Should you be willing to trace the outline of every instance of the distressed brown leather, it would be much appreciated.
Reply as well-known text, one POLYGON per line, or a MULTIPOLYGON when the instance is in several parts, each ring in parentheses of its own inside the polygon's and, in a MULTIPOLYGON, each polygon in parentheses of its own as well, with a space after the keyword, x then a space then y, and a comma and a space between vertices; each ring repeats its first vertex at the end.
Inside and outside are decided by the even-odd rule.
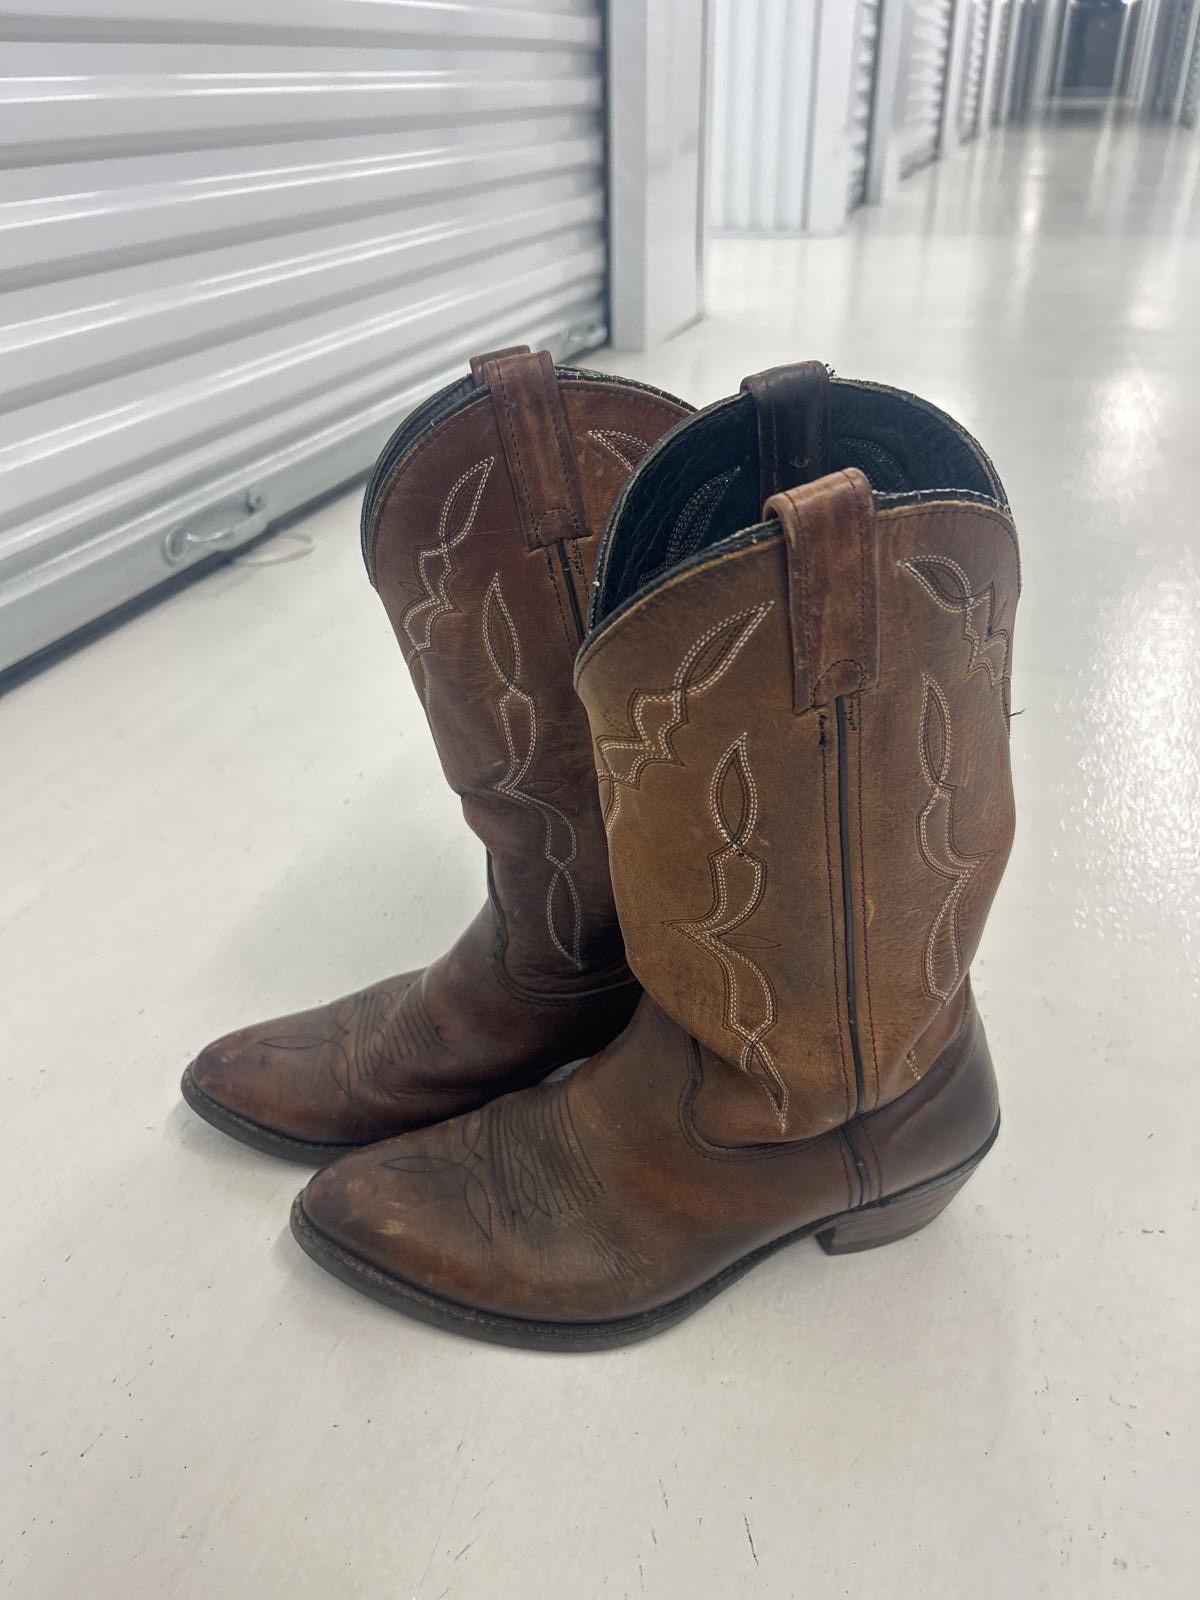
POLYGON ((421 429, 369 492, 364 518, 366 561, 425 708, 445 774, 488 852, 489 901, 450 952, 423 969, 394 977, 313 1010, 239 1030, 209 1045, 185 1074, 184 1092, 196 1109, 235 1136, 285 1155, 311 1159, 466 1110, 602 1046, 625 1025, 637 1000, 614 909, 585 715, 572 689, 572 666, 583 632, 597 541, 617 491, 644 450, 689 408, 657 391, 605 375, 556 370, 547 354, 510 350, 476 358, 448 413, 421 429))
POLYGON ((612 881, 630 965, 646 992, 626 1033, 570 1077, 336 1163, 301 1195, 294 1224, 305 1249, 360 1287, 446 1325, 516 1342, 629 1339, 679 1317, 766 1249, 809 1229, 834 1250, 884 1242, 928 1221, 982 1156, 998 1120, 994 1074, 967 975, 1013 836, 1007 709, 1012 625, 1019 584, 1015 531, 999 483, 981 450, 933 407, 895 390, 833 382, 831 474, 772 498, 758 523, 736 481, 758 487, 762 392, 700 412, 646 457, 623 491, 605 541, 592 625, 575 677, 592 729, 612 881), (689 507, 711 482, 729 496, 696 537, 689 507), (688 552, 664 572, 679 518, 689 518, 688 552))

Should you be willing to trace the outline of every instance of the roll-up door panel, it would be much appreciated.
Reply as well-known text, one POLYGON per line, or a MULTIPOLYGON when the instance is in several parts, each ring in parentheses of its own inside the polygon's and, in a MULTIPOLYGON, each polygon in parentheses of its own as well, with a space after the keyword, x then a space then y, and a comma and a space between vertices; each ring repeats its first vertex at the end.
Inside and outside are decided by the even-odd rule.
POLYGON ((901 175, 907 175, 935 159, 939 149, 942 112, 949 47, 953 0, 907 0, 908 47, 906 51, 900 165, 901 175))
POLYGON ((859 0, 856 18, 848 119, 848 203, 852 209, 865 201, 879 30, 881 0, 859 0))
POLYGON ((996 0, 999 9, 996 20, 997 38, 994 54, 994 64, 988 117, 991 127, 1000 125, 1005 107, 1005 94, 1009 65, 1009 49, 1014 37, 1013 16, 1017 0, 996 0))
POLYGON ((0 593, 0 668, 24 657, 216 550, 226 550, 367 468, 401 414, 461 369, 469 350, 528 340, 566 354, 603 341, 606 282, 600 0, 442 5, 325 0, 159 5, 146 0, 49 0, 25 8, 0 2, 5 77, 0 83, 0 593))
POLYGON ((963 68, 963 83, 958 115, 960 139, 967 140, 973 138, 980 132, 984 74, 992 0, 971 0, 965 21, 968 30, 963 68))
POLYGON ((1180 120, 1185 126, 1195 129, 1200 123, 1200 22, 1194 30, 1186 80, 1184 86, 1180 111, 1180 120))

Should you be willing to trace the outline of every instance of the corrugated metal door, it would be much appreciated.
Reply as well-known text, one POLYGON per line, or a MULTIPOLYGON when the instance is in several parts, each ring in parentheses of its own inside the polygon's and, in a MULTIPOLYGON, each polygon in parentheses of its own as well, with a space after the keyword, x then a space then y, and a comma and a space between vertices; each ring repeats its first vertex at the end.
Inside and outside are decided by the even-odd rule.
POLYGON ((234 548, 278 518, 367 468, 400 414, 458 371, 468 351, 525 340, 565 354, 603 341, 606 285, 601 0, 489 0, 451 4, 356 0, 87 0, 0 0, 5 69, 0 94, 0 666, 11 664, 214 551, 234 548))
POLYGON ((991 97, 988 113, 990 126, 999 126, 1004 114, 1009 61, 1009 50, 1013 37, 1013 16, 1017 0, 997 0, 999 11, 996 21, 998 35, 994 53, 994 62, 991 97))
POLYGON ((708 182, 709 223, 715 233, 799 233, 806 225, 806 174, 809 160, 811 97, 816 13, 811 3, 793 3, 789 0, 712 0, 712 110, 711 163, 708 182))
POLYGON ((907 48, 903 54, 904 68, 903 112, 900 149, 900 172, 905 176, 934 160, 938 155, 953 6, 953 0, 907 0, 907 48))
POLYGON ((961 140, 968 140, 976 136, 980 130, 983 83, 992 0, 971 0, 966 21, 968 32, 963 70, 963 85, 959 105, 959 132, 961 140))
POLYGON ((1200 16, 1194 26, 1188 70, 1183 90, 1179 118, 1184 125, 1193 129, 1200 125, 1200 16))
POLYGON ((881 0, 859 0, 856 18, 848 117, 848 201, 851 209, 865 202, 879 31, 881 0))

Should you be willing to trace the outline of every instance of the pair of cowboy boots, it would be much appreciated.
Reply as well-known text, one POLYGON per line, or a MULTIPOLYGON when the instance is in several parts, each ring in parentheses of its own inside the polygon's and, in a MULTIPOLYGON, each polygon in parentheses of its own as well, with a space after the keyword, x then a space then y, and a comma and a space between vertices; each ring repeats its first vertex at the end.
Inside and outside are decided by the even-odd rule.
POLYGON ((512 350, 485 357, 407 421, 384 451, 364 500, 363 552, 421 696, 447 777, 488 851, 488 904, 440 961, 327 1006, 219 1039, 185 1073, 184 1094, 201 1116, 250 1145, 324 1166, 294 1203, 292 1229, 309 1256, 354 1287, 426 1321, 499 1342, 553 1349, 602 1348, 646 1336, 683 1318, 778 1247, 813 1234, 834 1254, 910 1235, 940 1212, 984 1157, 999 1127, 994 1072, 967 973, 1012 842, 1013 806, 1008 751, 1010 645, 1020 575, 1015 532, 999 480, 979 445, 936 408, 898 389, 838 379, 811 361, 747 378, 739 394, 698 412, 650 388, 512 350))

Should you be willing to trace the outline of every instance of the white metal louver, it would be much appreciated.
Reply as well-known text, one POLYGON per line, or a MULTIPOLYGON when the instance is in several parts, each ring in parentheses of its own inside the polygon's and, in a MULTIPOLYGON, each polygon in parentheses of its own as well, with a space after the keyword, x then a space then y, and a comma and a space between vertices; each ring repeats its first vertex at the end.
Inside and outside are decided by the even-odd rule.
POLYGON ((993 0, 970 0, 965 21, 967 29, 966 53, 964 58, 962 88, 958 110, 959 137, 963 140, 974 138, 981 130, 982 96, 989 27, 993 0))
POLYGON ((904 98, 900 144, 900 173, 905 176, 934 160, 938 153, 954 0, 906 0, 907 47, 903 67, 904 98))
POLYGON ((1195 129, 1200 123, 1200 14, 1194 22, 1188 67, 1180 103, 1179 119, 1185 126, 1195 129))
POLYGON ((859 0, 856 16, 849 100, 847 145, 848 149, 848 205, 853 208, 865 202, 879 31, 881 0, 859 0))
POLYGON ((994 62, 990 103, 987 109, 989 125, 1000 126, 1005 108, 1005 93, 1009 63, 1008 54, 1013 35, 1013 21, 1017 0, 995 0, 998 12, 995 22, 997 36, 993 54, 994 62))
POLYGON ((23 658, 215 550, 233 549, 280 517, 366 469, 402 413, 459 371, 469 351, 525 341, 566 353, 603 342, 606 284, 601 0, 255 0, 0 0, 0 137, 0 668, 23 658))

